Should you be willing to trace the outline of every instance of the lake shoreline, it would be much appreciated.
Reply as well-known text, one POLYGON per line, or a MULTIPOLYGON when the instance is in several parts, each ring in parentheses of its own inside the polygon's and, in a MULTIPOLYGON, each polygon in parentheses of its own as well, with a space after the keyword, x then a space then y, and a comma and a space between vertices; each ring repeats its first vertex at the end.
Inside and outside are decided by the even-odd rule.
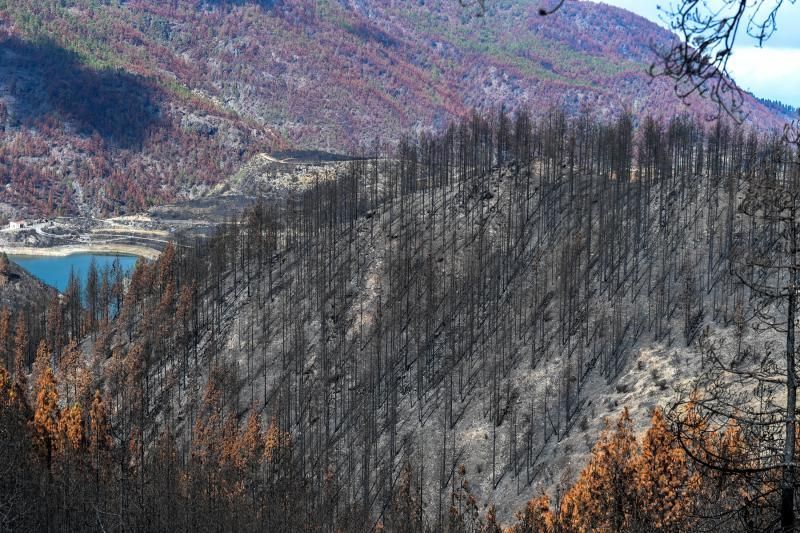
POLYGON ((151 260, 158 258, 161 252, 156 249, 138 245, 116 244, 98 243, 96 244, 81 244, 44 247, 0 246, 0 252, 3 252, 10 256, 39 257, 64 257, 77 254, 100 254, 121 255, 142 257, 151 260))
MULTIPOLYGON (((73 280, 73 277, 77 279, 80 286, 87 286, 92 268, 97 275, 109 275, 108 284, 116 281, 119 274, 128 277, 140 260, 139 256, 129 255, 87 253, 79 253, 60 256, 23 256, 15 255, 10 257, 12 262, 42 282, 54 288, 61 294, 65 294, 73 280), (113 271, 116 268, 120 270, 113 271)), ((100 288, 96 283, 95 288, 100 288)))

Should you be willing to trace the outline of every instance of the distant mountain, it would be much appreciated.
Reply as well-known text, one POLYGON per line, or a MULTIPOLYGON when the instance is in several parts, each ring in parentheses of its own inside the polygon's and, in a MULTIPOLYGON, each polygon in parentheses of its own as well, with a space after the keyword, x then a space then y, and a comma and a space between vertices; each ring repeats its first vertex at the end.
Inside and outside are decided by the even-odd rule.
MULTIPOLYGON (((539 2, 520 0, 491 1, 482 17, 456 0, 391 1, 387 0, 197 0, 102 2, 91 0, 0 0, 0 184, 0 212, 112 213, 139 210, 147 206, 199 194, 232 173, 256 153, 284 149, 317 149, 337 152, 369 150, 376 141, 392 142, 405 132, 439 128, 472 110, 529 107, 535 114, 557 104, 576 114, 584 110, 607 117, 625 110, 664 117, 688 111, 703 117, 712 113, 711 103, 696 99, 689 108, 675 98, 669 80, 651 80, 646 71, 653 58, 650 44, 667 45, 671 37, 667 31, 625 10, 588 2, 570 2, 553 17, 538 16, 539 2)), ((780 127, 785 116, 747 96, 750 120, 762 127, 780 127)))
POLYGON ((778 100, 767 99, 763 98, 756 98, 759 102, 769 109, 792 120, 797 118, 798 112, 798 108, 786 104, 778 100))

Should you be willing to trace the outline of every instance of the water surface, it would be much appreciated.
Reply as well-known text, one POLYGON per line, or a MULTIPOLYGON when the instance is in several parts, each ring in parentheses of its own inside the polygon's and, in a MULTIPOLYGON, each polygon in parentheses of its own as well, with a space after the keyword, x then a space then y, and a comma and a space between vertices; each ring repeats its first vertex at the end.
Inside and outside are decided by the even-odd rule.
POLYGON ((33 256, 16 256, 10 255, 9 259, 18 264, 40 280, 63 293, 67 287, 71 271, 75 272, 81 282, 81 286, 85 287, 91 263, 93 259, 100 275, 105 268, 111 269, 115 261, 118 260, 123 273, 127 276, 135 265, 138 258, 134 256, 101 254, 78 253, 61 257, 33 256))

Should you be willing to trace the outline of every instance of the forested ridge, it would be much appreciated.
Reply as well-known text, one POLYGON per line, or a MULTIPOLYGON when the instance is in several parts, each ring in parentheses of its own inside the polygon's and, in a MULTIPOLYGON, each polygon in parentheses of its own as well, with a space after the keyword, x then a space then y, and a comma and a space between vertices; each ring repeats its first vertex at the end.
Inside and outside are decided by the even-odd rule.
MULTIPOLYGON (((281 205, 261 204, 225 225, 210 241, 172 245, 154 262, 141 261, 127 283, 111 272, 91 274, 85 289, 75 279, 63 299, 51 302, 46 311, 0 314, 0 455, 0 528, 16 530, 286 530, 495 531, 499 522, 522 531, 681 530, 698 526, 745 530, 772 523, 780 479, 783 418, 768 413, 755 427, 740 422, 748 404, 726 397, 738 412, 715 411, 699 388, 673 409, 655 410, 652 429, 637 442, 627 414, 600 438, 582 475, 544 483, 547 463, 563 440, 596 417, 593 395, 613 384, 643 346, 696 346, 707 374, 714 360, 729 358, 714 343, 713 330, 749 324, 757 313, 783 318, 782 292, 763 306, 758 291, 784 283, 775 266, 797 265, 784 240, 796 232, 795 204, 779 206, 780 193, 798 194, 797 149, 781 136, 678 117, 666 122, 645 119, 637 129, 629 114, 607 123, 553 109, 538 119, 525 113, 473 116, 434 135, 404 138, 392 154, 372 154, 348 164, 347 172, 281 205), (714 469, 722 461, 746 463, 747 468, 714 469), (543 486, 554 496, 532 499, 543 486)), ((761 374, 781 368, 780 357, 741 342, 733 356, 742 370, 761 362, 761 374)), ((781 399, 768 380, 757 392, 764 406, 781 399)), ((719 392, 726 381, 709 382, 719 392)))
MULTIPOLYGON (((168 202, 201 196, 232 175, 258 153, 297 148, 349 153, 379 141, 393 143, 406 131, 442 131, 450 121, 466 117, 473 107, 487 113, 501 102, 511 109, 528 109, 539 118, 551 106, 563 106, 571 117, 589 109, 599 118, 612 119, 629 110, 637 123, 649 113, 664 119, 688 112, 699 120, 715 114, 714 104, 694 94, 688 108, 675 98, 668 78, 651 79, 646 72, 656 57, 651 47, 669 47, 669 32, 629 12, 601 4, 574 1, 546 19, 538 15, 535 1, 488 2, 483 16, 453 0, 416 2, 304 0, 256 1, 177 0, 98 1, 94 0, 0 0, 0 186, 0 221, 19 217, 133 214, 168 202)), ((748 122, 766 128, 783 126, 787 118, 783 109, 767 106, 746 94, 742 107, 748 122)))

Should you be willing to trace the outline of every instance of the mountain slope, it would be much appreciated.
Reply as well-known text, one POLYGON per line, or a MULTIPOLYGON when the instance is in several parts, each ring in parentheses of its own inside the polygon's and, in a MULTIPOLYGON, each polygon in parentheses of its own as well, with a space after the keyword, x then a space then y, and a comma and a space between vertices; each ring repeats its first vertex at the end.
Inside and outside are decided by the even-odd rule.
MULTIPOLYGON (((116 352, 105 371, 112 394, 127 394, 116 374, 132 367, 143 368, 140 386, 147 390, 146 433, 153 438, 166 426, 189 458, 201 455, 189 437, 212 404, 210 425, 240 427, 250 409, 290 433, 292 462, 281 465, 300 486, 273 485, 301 509, 271 516, 346 531, 371 531, 378 520, 396 520, 389 508, 405 464, 413 465, 420 506, 434 531, 442 531, 463 466, 481 516, 492 502, 504 523, 532 496, 568 480, 581 468, 607 414, 614 418, 628 404, 637 427, 680 386, 702 371, 703 360, 689 344, 702 332, 731 324, 736 298, 748 298, 728 272, 748 239, 746 217, 737 216, 736 194, 745 165, 760 169, 778 146, 745 144, 746 132, 720 128, 704 133, 703 126, 676 119, 665 129, 649 123, 641 160, 635 161, 632 123, 568 123, 557 112, 532 126, 527 116, 518 117, 513 126, 474 120, 455 126, 452 134, 400 146, 398 160, 352 161, 338 176, 304 193, 291 209, 274 209, 265 203, 193 251, 170 251, 135 272, 119 319, 112 327, 116 352), (736 161, 731 173, 723 161, 736 161)), ((203 524, 222 519, 200 504, 191 510, 203 524)), ((278 521, 271 530, 299 530, 278 521)), ((243 506, 230 506, 238 520, 243 506)), ((158 479, 156 466, 144 476, 158 479)), ((218 464, 203 463, 213 473, 218 464)))
POLYGON ((35 278, 25 270, 15 263, 9 261, 5 254, 0 253, 0 309, 8 308, 13 311, 21 311, 27 307, 38 308, 55 296, 56 291, 35 278))
MULTIPOLYGON (((233 172, 253 154, 284 146, 339 151, 370 149, 377 140, 393 142, 408 130, 436 129, 472 110, 530 107, 536 114, 556 104, 575 114, 585 110, 601 116, 614 116, 625 110, 664 118, 687 111, 701 118, 713 113, 710 102, 697 100, 688 109, 675 98, 668 80, 650 80, 646 70, 654 58, 649 44, 669 44, 670 34, 639 16, 602 4, 570 2, 553 17, 538 17, 538 3, 521 0, 493 1, 482 18, 455 0, 430 0, 411 3, 348 0, 216 1, 181 0, 167 3, 154 0, 100 3, 87 0, 0 0, 0 177, 7 186, 0 196, 10 210, 36 212, 129 212, 179 197, 196 195, 233 172)), ((784 118, 748 96, 750 121, 764 127, 780 127, 784 118)))

